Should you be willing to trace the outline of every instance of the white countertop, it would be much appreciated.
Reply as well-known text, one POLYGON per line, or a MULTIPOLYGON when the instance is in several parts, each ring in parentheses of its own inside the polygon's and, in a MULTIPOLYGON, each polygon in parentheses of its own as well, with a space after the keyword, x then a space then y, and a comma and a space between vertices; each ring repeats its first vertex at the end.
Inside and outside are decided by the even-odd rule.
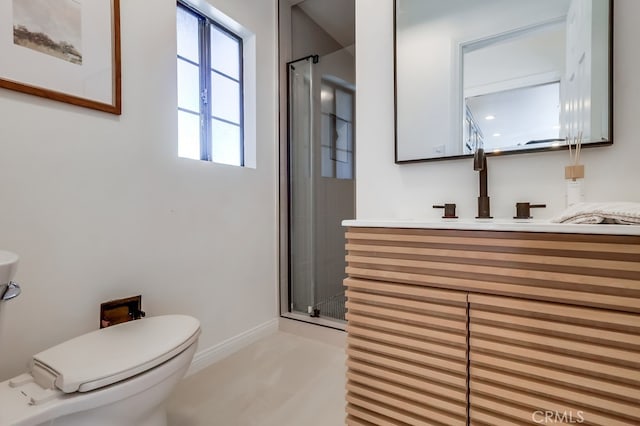
POLYGON ((640 236, 640 225, 587 224, 574 224, 554 223, 546 221, 536 220, 494 219, 445 219, 430 221, 406 219, 356 219, 352 220, 343 220, 342 225, 346 227, 414 228, 435 229, 466 230, 497 231, 536 232, 561 233, 590 234, 623 235, 629 235, 640 236))

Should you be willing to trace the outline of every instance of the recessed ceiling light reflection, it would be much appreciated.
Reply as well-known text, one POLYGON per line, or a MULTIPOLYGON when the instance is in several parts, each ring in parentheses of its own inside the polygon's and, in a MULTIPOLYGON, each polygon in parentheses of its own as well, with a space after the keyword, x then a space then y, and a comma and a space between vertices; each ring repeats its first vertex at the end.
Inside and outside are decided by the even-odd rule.
POLYGON ((496 137, 500 137, 501 135, 501 133, 495 133, 491 136, 496 137))
POLYGON ((493 115, 489 115, 484 118, 487 120, 494 120, 495 118, 495 116, 493 115))

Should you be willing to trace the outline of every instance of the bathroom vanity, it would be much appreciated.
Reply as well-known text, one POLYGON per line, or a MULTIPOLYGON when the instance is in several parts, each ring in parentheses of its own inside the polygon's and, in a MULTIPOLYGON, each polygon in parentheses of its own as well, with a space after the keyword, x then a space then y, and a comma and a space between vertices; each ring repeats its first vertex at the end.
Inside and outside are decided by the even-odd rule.
POLYGON ((346 227, 348 320, 347 424, 478 425, 576 423, 607 425, 640 425, 640 226, 446 222, 429 223, 353 220, 342 223, 346 227))

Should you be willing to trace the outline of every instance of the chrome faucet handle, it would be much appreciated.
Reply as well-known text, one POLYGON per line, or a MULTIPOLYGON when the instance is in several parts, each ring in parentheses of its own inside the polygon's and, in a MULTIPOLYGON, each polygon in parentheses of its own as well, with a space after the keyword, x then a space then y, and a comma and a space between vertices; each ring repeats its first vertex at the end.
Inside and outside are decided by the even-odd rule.
POLYGON ((21 291, 21 290, 20 286, 16 283, 12 281, 10 281, 6 289, 0 298, 0 300, 5 301, 10 300, 20 295, 21 291))

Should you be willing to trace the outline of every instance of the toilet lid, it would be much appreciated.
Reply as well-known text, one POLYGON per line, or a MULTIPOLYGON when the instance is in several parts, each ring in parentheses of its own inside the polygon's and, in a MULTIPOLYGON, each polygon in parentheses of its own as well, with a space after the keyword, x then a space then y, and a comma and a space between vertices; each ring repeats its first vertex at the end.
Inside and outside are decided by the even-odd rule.
POLYGON ((39 353, 33 357, 33 365, 47 370, 55 376, 55 386, 66 393, 75 392, 87 392, 123 380, 152 368, 176 356, 196 341, 200 333, 199 321, 193 317, 182 315, 164 315, 127 322, 88 333, 70 340, 39 353))

